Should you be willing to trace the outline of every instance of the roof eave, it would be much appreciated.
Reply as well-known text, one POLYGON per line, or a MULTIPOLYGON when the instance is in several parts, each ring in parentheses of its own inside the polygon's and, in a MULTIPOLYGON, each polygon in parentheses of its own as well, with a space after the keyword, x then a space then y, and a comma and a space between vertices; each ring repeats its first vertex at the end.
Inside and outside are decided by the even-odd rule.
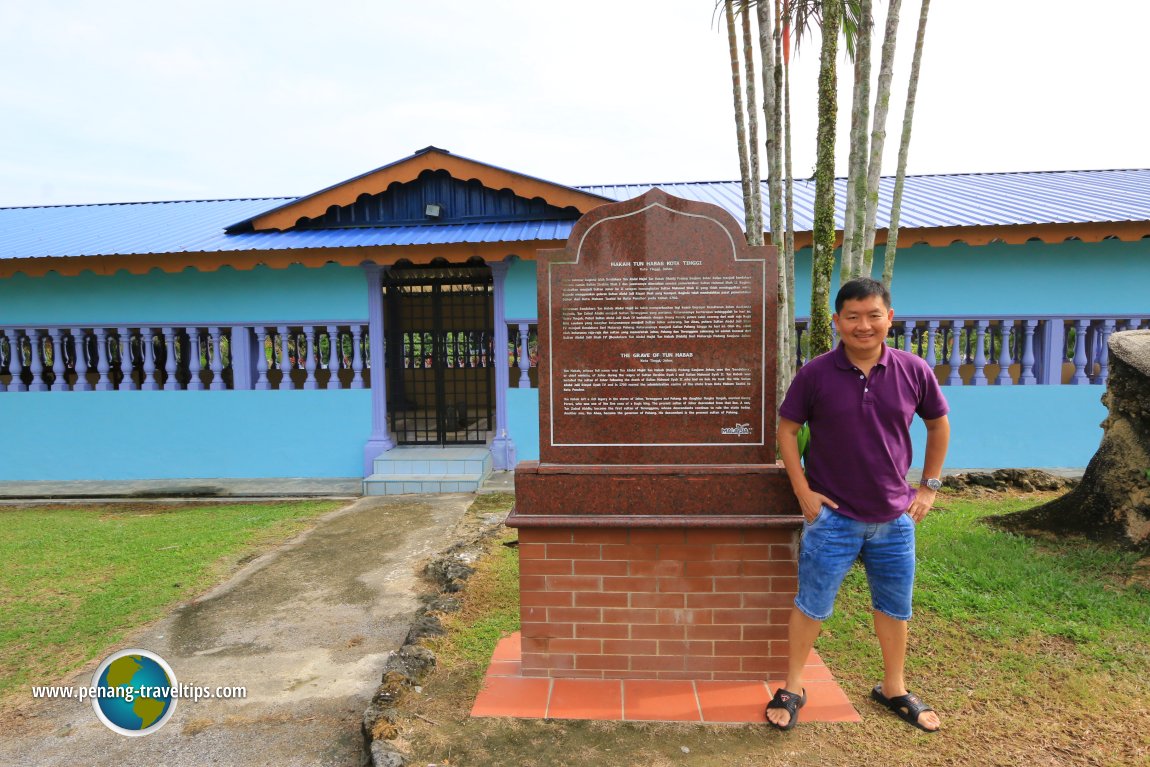
POLYGON ((539 197, 558 208, 573 207, 581 213, 615 200, 574 187, 566 186, 464 157, 430 145, 410 156, 296 199, 226 227, 225 232, 229 234, 271 229, 283 230, 293 225, 301 217, 314 217, 325 212, 332 204, 350 204, 361 194, 383 192, 391 183, 413 181, 424 170, 445 170, 457 178, 475 178, 495 189, 508 188, 524 197, 539 197))

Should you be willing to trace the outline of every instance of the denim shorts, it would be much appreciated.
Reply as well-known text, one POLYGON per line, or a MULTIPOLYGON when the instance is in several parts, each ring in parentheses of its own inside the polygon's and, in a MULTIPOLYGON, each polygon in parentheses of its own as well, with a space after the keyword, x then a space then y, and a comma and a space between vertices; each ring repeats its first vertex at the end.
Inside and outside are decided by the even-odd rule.
POLYGON ((824 621, 832 615, 834 603, 842 582, 856 559, 861 559, 865 569, 874 609, 898 620, 909 620, 912 615, 912 599, 915 564, 915 523, 906 513, 887 523, 865 523, 840 514, 824 505, 813 523, 804 523, 798 566, 798 591, 794 604, 804 614, 813 620, 824 621))

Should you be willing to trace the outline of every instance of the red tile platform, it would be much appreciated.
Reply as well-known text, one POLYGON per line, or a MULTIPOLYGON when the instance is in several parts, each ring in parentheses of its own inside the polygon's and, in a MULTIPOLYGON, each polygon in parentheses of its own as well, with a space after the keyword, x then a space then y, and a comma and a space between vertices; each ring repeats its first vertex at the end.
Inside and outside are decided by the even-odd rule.
MULTIPOLYGON (((683 721, 713 723, 763 723, 766 705, 781 682, 715 681, 626 679, 576 679, 521 676, 521 637, 518 632, 500 641, 496 648, 483 685, 471 712, 472 717, 497 717, 600 720, 607 721, 683 721)), ((859 715, 816 653, 812 653, 807 666, 806 685, 808 700, 800 715, 801 722, 860 722, 859 715)))

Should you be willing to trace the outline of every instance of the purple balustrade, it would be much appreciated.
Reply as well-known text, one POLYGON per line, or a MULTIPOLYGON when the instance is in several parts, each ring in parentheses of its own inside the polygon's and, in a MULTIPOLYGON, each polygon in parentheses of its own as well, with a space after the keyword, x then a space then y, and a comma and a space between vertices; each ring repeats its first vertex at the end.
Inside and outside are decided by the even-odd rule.
POLYGON ((160 387, 156 377, 155 335, 152 328, 141 328, 140 341, 141 354, 144 362, 144 376, 142 386, 142 390, 158 390, 160 387))
MULTIPOLYGON (((324 389, 342 389, 341 370, 350 369, 348 389, 369 387, 368 329, 361 323, 315 322, 304 325, 253 325, 196 327, 150 326, 92 327, 88 328, 0 326, 0 338, 7 339, 6 383, 0 382, 0 392, 204 389, 222 390, 319 389, 319 370, 329 370, 324 389), (210 362, 210 387, 203 384, 201 354, 210 362), (292 370, 305 371, 304 381, 292 381, 292 370), (275 348, 271 361, 265 356, 269 343, 275 348), (344 344, 351 341, 351 354, 345 359, 344 344), (230 345, 230 362, 225 366, 225 349, 230 345), (323 338, 329 341, 326 355, 321 351, 323 338), (270 375, 273 369, 280 371, 278 382, 270 375), (295 355, 289 353, 289 342, 296 344, 295 355)), ((899 318, 892 328, 889 344, 924 358, 934 368, 945 365, 945 385, 1060 385, 1065 364, 1073 363, 1067 383, 1105 385, 1109 375, 1108 340, 1113 333, 1147 326, 1147 317, 1095 317, 1002 319, 984 316, 971 319, 899 318), (965 365, 970 365, 970 381, 962 380, 965 365), (1073 330, 1073 342, 1068 344, 1068 328, 1073 330)), ((514 339, 516 360, 507 367, 518 366, 515 387, 530 388, 531 321, 505 320, 508 344, 514 339)), ((796 323, 796 362, 806 362, 801 345, 807 326, 802 319, 796 323)), ((386 444, 388 437, 385 428, 378 428, 372 447, 386 444)))
POLYGON ((175 328, 167 327, 162 330, 163 343, 165 356, 165 378, 163 386, 163 390, 177 390, 181 389, 177 376, 177 363, 175 328))
POLYGON ((1109 373, 1109 364, 1108 341, 1116 326, 1116 321, 1112 319, 1106 319, 1101 322, 1100 328, 1098 350, 1099 370, 1092 383, 1104 386, 1107 382, 1109 373))
POLYGON ((999 371, 995 381, 996 385, 1008 386, 1013 384, 1010 368, 1013 360, 1012 349, 1012 336, 1013 320, 1002 320, 999 325, 999 342, 1000 346, 998 359, 999 371))
POLYGON ((289 390, 293 388, 293 382, 291 376, 293 365, 289 345, 291 340, 290 329, 286 326, 277 326, 277 332, 278 346, 281 350, 279 366, 282 374, 279 386, 279 390, 289 390))
MULTIPOLYGON (((270 390, 271 386, 268 377, 268 333, 266 327, 261 326, 256 328, 257 353, 256 357, 257 377, 254 386, 255 390, 270 390)), ((274 363, 274 353, 272 357, 274 363)))
POLYGON ((328 369, 330 373, 326 389, 337 389, 342 388, 339 378, 339 374, 342 369, 342 346, 338 327, 334 325, 330 325, 326 328, 328 336, 329 358, 328 369))
POLYGON ((303 332, 299 337, 296 344, 297 356, 301 361, 306 361, 307 374, 303 388, 307 390, 318 389, 318 383, 316 377, 318 358, 318 332, 315 326, 305 326, 303 332))
POLYGON ((522 322, 518 324, 518 332, 517 341, 520 351, 518 355, 518 366, 520 371, 518 381, 518 388, 530 388, 530 367, 529 344, 530 324, 522 322))
POLYGON ((96 337, 98 382, 95 387, 97 391, 109 391, 114 389, 110 362, 111 358, 109 346, 109 334, 107 328, 94 328, 94 333, 96 337))
POLYGON ((31 329, 29 336, 31 343, 31 355, 30 366, 32 380, 29 386, 29 391, 48 391, 50 387, 44 382, 43 349, 43 337, 38 329, 31 329))
POLYGON ((68 391, 69 387, 66 378, 63 349, 63 332, 56 329, 50 329, 46 337, 47 345, 44 349, 52 351, 52 371, 54 378, 51 388, 52 391, 68 391))
POLYGON ((118 329, 117 346, 122 379, 119 386, 119 390, 138 390, 139 388, 133 377, 133 368, 131 350, 131 337, 130 328, 124 327, 118 329))
POLYGON ((9 346, 7 369, 10 376, 10 381, 1 391, 7 391, 12 390, 19 391, 26 390, 19 388, 22 384, 23 364, 23 356, 19 329, 10 329, 5 333, 9 346))
POLYGON ((201 376, 203 365, 201 354, 205 353, 201 337, 201 329, 197 327, 188 327, 185 332, 188 343, 188 381, 187 390, 194 391, 202 391, 205 387, 201 376))
POLYGON ((93 387, 88 380, 88 375, 90 367, 87 350, 88 344, 88 337, 84 329, 80 328, 73 336, 75 359, 74 365, 76 373, 76 381, 73 387, 73 391, 92 391, 93 387))
POLYGON ((1019 385, 1033 385, 1038 382, 1034 372, 1035 362, 1035 334, 1038 324, 1037 320, 1028 319, 1023 322, 1023 341, 1019 380, 1019 385))
POLYGON ((366 388, 363 374, 362 341, 362 333, 361 326, 357 324, 352 324, 351 329, 353 350, 352 353, 352 368, 353 374, 351 382, 351 388, 356 389, 366 388))
POLYGON ((208 354, 210 361, 210 368, 212 376, 209 386, 209 390, 216 391, 226 390, 226 385, 223 378, 223 338, 220 326, 213 326, 208 328, 208 354))
MULTIPOLYGON (((13 371, 12 361, 14 360, 14 348, 10 336, 5 333, 0 333, 0 360, 3 364, 4 369, 11 377, 14 382, 16 379, 16 375, 13 371), (5 361, 3 351, 3 342, 7 342, 8 346, 8 355, 5 361)), ((0 393, 8 392, 8 385, 2 380, 0 380, 0 393)))
POLYGON ((975 345, 973 362, 974 368, 971 385, 978 386, 985 386, 989 383, 985 374, 986 358, 984 344, 989 324, 989 320, 975 320, 975 345))
POLYGON ((15 342, 13 356, 16 366, 12 371, 16 392, 24 392, 29 391, 29 385, 24 382, 24 370, 31 372, 30 365, 25 365, 25 345, 29 349, 28 358, 30 363, 31 356, 36 351, 32 338, 29 337, 27 330, 14 332, 15 342))
POLYGON ((940 322, 937 320, 929 320, 927 323, 927 333, 928 337, 927 344, 927 349, 925 359, 932 369, 936 367, 937 363, 937 356, 936 345, 940 322))
POLYGON ((952 320, 950 326, 951 352, 949 361, 950 371, 946 381, 946 385, 959 386, 963 385, 963 380, 960 371, 962 360, 962 340, 963 320, 952 320))
POLYGON ((0 335, 0 339, 7 343, 7 355, 4 361, 4 368, 10 377, 10 383, 0 382, 0 392, 5 392, 19 383, 22 370, 22 359, 16 331, 8 331, 0 335))
POLYGON ((1090 325, 1090 320, 1079 319, 1075 321, 1075 344, 1073 357, 1074 371, 1070 379, 1069 383, 1073 385, 1089 384, 1090 380, 1085 371, 1087 359, 1086 350, 1086 339, 1090 325))

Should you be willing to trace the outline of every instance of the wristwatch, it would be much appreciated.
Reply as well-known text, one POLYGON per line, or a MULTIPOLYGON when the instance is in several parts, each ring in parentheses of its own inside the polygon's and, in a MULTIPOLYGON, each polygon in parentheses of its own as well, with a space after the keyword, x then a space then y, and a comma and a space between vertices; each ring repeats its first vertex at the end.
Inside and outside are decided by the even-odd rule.
POLYGON ((923 478, 920 484, 924 485, 934 491, 938 491, 942 486, 942 481, 938 478, 923 478))

